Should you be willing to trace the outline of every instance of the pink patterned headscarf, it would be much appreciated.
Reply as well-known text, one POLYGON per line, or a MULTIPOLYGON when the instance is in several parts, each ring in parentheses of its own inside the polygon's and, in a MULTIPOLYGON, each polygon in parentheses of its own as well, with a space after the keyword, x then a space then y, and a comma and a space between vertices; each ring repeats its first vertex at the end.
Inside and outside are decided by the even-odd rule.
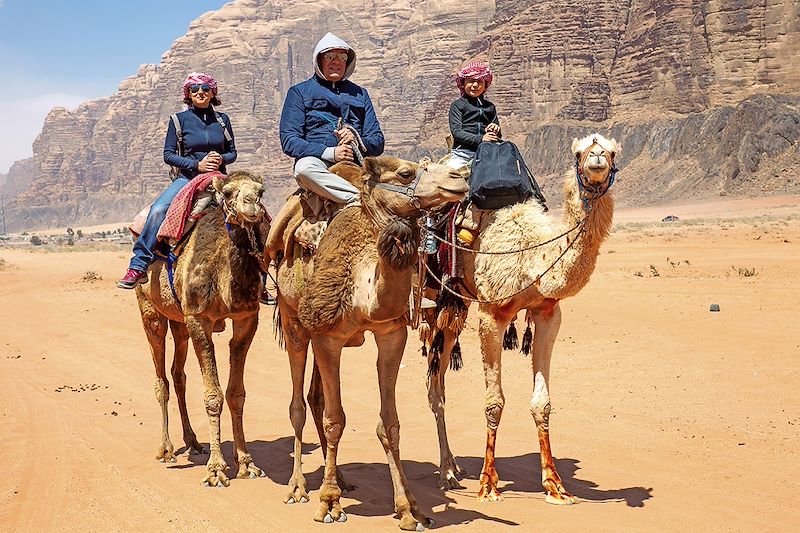
POLYGON ((200 72, 194 72, 188 75, 182 86, 184 98, 190 98, 189 87, 194 84, 208 84, 212 91, 212 95, 216 97, 218 90, 217 83, 211 75, 200 72))
POLYGON ((487 64, 480 61, 470 61, 456 74, 456 85, 463 96, 465 94, 464 83, 466 79, 479 79, 484 81, 487 90, 491 84, 493 79, 493 75, 491 70, 487 64))

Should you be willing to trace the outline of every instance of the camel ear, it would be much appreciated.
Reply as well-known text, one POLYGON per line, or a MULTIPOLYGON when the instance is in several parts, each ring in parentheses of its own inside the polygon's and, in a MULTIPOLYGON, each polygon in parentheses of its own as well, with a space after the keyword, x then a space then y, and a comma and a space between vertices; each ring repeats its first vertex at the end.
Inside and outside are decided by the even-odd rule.
POLYGON ((577 157, 575 158, 580 159, 580 153, 581 155, 580 146, 580 139, 574 137, 571 149, 573 154, 577 157))
POLYGON ((384 169, 384 166, 380 160, 376 157, 366 157, 364 160, 364 166, 366 170, 368 176, 379 177, 382 173, 384 169))
POLYGON ((619 144, 616 140, 617 139, 612 138, 610 141, 610 147, 612 158, 615 158, 621 152, 621 148, 619 144))

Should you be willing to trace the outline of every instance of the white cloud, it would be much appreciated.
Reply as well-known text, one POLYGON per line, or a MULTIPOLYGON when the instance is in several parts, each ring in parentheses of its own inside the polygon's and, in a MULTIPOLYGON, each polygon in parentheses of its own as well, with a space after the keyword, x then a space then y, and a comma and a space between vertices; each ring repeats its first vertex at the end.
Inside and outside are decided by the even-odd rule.
MULTIPOLYGON (((47 94, 25 98, 5 100, 0 100, 0 116, 4 125, 0 128, 0 173, 7 173, 10 167, 14 162, 32 156, 32 144, 36 137, 40 133, 46 116, 53 107, 65 107, 69 109, 74 109, 89 98, 80 96, 64 94, 47 94)), ((0 0, 1 7, 4 0, 0 0)))

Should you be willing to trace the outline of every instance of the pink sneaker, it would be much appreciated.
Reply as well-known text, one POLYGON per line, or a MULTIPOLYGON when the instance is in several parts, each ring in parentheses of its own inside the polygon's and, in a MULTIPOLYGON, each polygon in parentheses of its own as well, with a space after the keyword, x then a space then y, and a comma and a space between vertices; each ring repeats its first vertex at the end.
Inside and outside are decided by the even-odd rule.
POLYGON ((125 289, 132 289, 139 285, 148 281, 147 272, 137 270, 132 268, 127 271, 125 276, 116 283, 117 287, 125 289))

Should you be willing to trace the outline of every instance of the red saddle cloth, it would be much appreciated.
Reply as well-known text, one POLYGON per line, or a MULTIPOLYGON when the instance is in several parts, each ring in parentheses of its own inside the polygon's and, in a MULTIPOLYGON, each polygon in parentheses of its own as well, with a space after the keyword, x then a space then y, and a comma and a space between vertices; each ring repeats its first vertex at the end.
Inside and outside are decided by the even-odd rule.
POLYGON ((186 222, 191 214, 194 202, 199 192, 203 191, 211 184, 214 177, 218 177, 223 180, 227 177, 219 171, 214 171, 200 174, 194 178, 182 188, 173 200, 167 212, 166 218, 159 228, 158 235, 158 240, 175 241, 180 240, 185 228, 186 222))

